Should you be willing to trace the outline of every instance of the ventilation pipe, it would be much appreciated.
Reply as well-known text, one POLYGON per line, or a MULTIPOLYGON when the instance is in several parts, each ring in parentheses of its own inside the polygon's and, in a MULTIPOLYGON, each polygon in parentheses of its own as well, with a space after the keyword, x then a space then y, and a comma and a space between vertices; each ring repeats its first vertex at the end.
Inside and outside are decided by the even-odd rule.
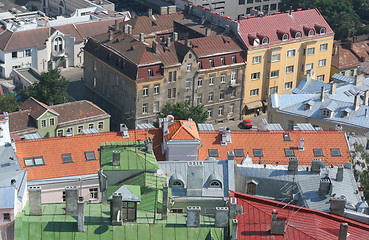
POLYGON ((346 223, 341 223, 339 232, 339 236, 338 240, 346 240, 348 231, 348 224, 346 223))

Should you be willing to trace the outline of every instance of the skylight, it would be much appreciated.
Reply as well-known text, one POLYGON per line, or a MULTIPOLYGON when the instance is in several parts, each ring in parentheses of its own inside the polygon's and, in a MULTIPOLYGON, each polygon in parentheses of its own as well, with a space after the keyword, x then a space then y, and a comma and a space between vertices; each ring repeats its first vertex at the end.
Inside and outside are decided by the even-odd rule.
POLYGON ((244 157, 245 155, 244 154, 244 150, 242 149, 234 149, 235 155, 235 157, 244 157))
POLYGON ((73 161, 72 162, 72 157, 70 153, 66 154, 62 154, 63 163, 72 163, 73 161))
POLYGON ((322 149, 318 148, 320 149, 313 149, 314 155, 315 157, 319 157, 323 156, 323 152, 322 149))
POLYGON ((42 156, 38 157, 34 157, 28 158, 24 158, 25 165, 26 167, 33 166, 44 165, 44 161, 42 156))
POLYGON ((293 149, 284 149, 285 153, 285 156, 288 157, 294 157, 295 156, 294 151, 293 149))
POLYGON ((337 157, 341 156, 340 149, 336 148, 332 148, 331 150, 332 156, 337 157))
POLYGON ((285 141, 291 141, 290 134, 288 133, 283 133, 284 142, 285 141))
POLYGON ((210 149, 208 150, 209 154, 209 157, 219 157, 218 150, 219 149, 210 149))
POLYGON ((262 149, 253 149, 253 153, 254 157, 263 157, 263 153, 262 149))
POLYGON ((95 160, 96 160, 95 154, 94 151, 88 151, 90 152, 85 152, 86 161, 95 160))

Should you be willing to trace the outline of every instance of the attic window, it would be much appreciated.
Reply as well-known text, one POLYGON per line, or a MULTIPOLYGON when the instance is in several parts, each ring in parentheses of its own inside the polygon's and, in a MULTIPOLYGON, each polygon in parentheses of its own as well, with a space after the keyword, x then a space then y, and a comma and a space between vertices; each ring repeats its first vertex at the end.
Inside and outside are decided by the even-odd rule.
POLYGON ((209 157, 219 157, 218 150, 219 149, 210 149, 208 150, 209 154, 209 157))
POLYGON ((72 157, 70 153, 66 154, 62 154, 63 163, 72 163, 73 161, 72 162, 72 157))
POLYGON ((336 148, 332 148, 331 151, 332 156, 334 157, 338 157, 342 156, 340 152, 340 149, 336 148))
POLYGON ((289 39, 289 38, 288 34, 284 33, 286 34, 283 34, 282 41, 285 41, 289 39))
POLYGON ((305 105, 305 110, 309 110, 311 107, 312 106, 308 103, 305 103, 304 107, 305 105))
POLYGON ((42 156, 38 157, 34 157, 28 158, 24 158, 25 166, 26 167, 35 166, 44 165, 44 161, 42 156))
POLYGON ((242 149, 234 149, 235 157, 244 157, 245 155, 244 154, 244 150, 242 149))
POLYGON ((266 37, 265 36, 262 40, 262 44, 268 44, 269 43, 269 39, 266 37))
POLYGON ((183 182, 181 180, 177 179, 175 179, 172 183, 172 187, 179 187, 183 188, 184 186, 183 182))
POLYGON ((320 29, 320 34, 322 34, 326 33, 326 27, 325 29, 324 27, 320 29))
POLYGON ((262 149, 253 149, 253 153, 254 157, 263 157, 263 153, 262 149))
POLYGON ((290 134, 288 133, 283 133, 284 142, 285 141, 291 141, 290 134))
POLYGON ((314 157, 320 157, 324 156, 323 153, 322 149, 318 148, 320 149, 313 149, 314 155, 314 157))
POLYGON ((313 32, 315 31, 311 29, 310 31, 309 29, 308 36, 312 36, 316 33, 313 32))
POLYGON ((302 35, 301 32, 296 32, 295 37, 296 38, 301 38, 302 35))
POLYGON ((321 111, 322 116, 326 117, 330 117, 331 113, 331 111, 327 109, 322 109, 322 113, 321 111))
POLYGON ((89 152, 85 152, 85 155, 86 161, 96 160, 95 154, 94 151, 87 151, 89 152))
POLYGON ((218 180, 214 180, 210 182, 209 185, 210 188, 222 188, 222 185, 220 181, 218 180))
POLYGON ((285 153, 285 156, 288 157, 294 157, 295 156, 294 151, 293 149, 284 149, 285 153))
POLYGON ((250 182, 248 183, 247 184, 247 194, 250 194, 255 195, 256 193, 256 186, 257 186, 254 182, 250 182))

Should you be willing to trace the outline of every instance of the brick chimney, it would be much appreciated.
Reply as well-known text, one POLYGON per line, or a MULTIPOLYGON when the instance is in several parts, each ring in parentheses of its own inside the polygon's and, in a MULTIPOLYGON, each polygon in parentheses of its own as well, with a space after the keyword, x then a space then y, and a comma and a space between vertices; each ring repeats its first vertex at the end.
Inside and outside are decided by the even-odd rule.
POLYGON ((355 78, 355 85, 358 86, 362 85, 363 84, 364 74, 362 73, 360 74, 358 74, 355 78))
POLYGON ((114 27, 115 31, 119 31, 119 25, 118 20, 115 20, 115 22, 114 27))
POLYGON ((271 230, 271 234, 276 235, 283 235, 284 233, 286 220, 284 219, 278 219, 278 214, 277 210, 274 209, 272 212, 271 230))

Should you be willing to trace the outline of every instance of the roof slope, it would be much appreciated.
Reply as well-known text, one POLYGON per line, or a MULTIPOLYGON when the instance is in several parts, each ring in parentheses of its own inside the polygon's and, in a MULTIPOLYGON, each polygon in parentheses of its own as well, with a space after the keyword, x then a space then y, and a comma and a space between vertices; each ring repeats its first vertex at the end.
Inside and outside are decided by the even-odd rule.
POLYGON ((166 135, 165 138, 167 141, 172 140, 198 140, 200 139, 196 124, 194 121, 180 120, 176 120, 174 123, 170 124, 168 128, 170 133, 166 135))
POLYGON ((29 97, 27 100, 20 105, 20 109, 25 110, 31 109, 29 110, 31 110, 30 115, 30 116, 36 120, 46 112, 44 111, 49 111, 56 115, 60 115, 55 111, 50 108, 50 107, 43 103, 39 101, 32 97, 29 97))
POLYGON ((313 239, 338 239, 339 229, 342 222, 348 223, 348 231, 347 240, 361 239, 369 234, 369 228, 367 225, 342 217, 292 205, 288 205, 280 202, 266 199, 250 195, 230 191, 228 196, 237 198, 237 204, 242 206, 244 214, 237 216, 238 224, 238 228, 237 237, 241 239, 274 239, 278 240, 287 239, 302 239, 306 240, 313 239), (271 225, 271 217, 273 209, 277 209, 278 217, 287 218, 285 231, 284 235, 273 235, 270 233, 271 225))
POLYGON ((332 66, 336 67, 338 69, 345 69, 359 66, 364 62, 369 60, 369 45, 368 47, 369 40, 365 41, 364 41, 353 43, 348 47, 343 46, 344 44, 339 42, 336 46, 337 48, 337 54, 332 55, 332 66))
POLYGON ((46 39, 50 36, 50 28, 40 28, 38 29, 31 30, 16 32, 12 32, 8 30, 7 30, 1 34, 0 35, 0 49, 5 52, 10 51, 27 48, 36 47, 40 49, 44 48, 47 46, 44 44, 46 39))

